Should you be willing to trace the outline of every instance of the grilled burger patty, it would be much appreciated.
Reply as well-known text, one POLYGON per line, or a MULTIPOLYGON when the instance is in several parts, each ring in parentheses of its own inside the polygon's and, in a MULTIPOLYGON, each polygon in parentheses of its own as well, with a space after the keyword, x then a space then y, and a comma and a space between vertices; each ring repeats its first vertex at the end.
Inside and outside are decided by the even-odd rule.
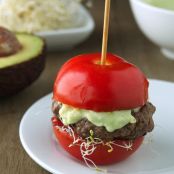
MULTIPOLYGON (((122 128, 114 131, 115 132, 108 132, 103 126, 101 127, 96 126, 85 118, 76 123, 72 125, 70 125, 73 129, 80 137, 85 138, 89 137, 90 135, 90 130, 92 130, 95 138, 99 138, 105 141, 111 141, 117 139, 132 140, 144 135, 148 132, 150 132, 152 131, 154 127, 154 123, 152 117, 156 109, 155 108, 151 103, 147 102, 144 106, 140 108, 140 110, 136 112, 134 111, 132 111, 132 116, 134 116, 136 120, 136 123, 132 124, 128 124, 122 128)), ((54 100, 52 107, 53 112, 55 115, 59 117, 59 109, 61 108, 61 104, 55 101, 54 100)))

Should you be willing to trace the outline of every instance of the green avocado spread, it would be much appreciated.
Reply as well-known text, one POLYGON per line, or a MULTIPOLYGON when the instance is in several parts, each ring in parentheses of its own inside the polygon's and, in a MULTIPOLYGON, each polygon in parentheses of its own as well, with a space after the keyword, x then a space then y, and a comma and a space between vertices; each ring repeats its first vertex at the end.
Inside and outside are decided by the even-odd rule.
POLYGON ((85 118, 92 123, 97 126, 104 126, 108 132, 112 132, 116 130, 121 128, 130 123, 136 123, 136 119, 131 115, 131 110, 127 110, 108 112, 97 112, 90 110, 80 109, 76 108, 63 104, 60 110, 59 111, 60 117, 65 126, 66 125, 67 125, 76 123, 82 119, 85 118))
POLYGON ((174 0, 145 0, 143 1, 149 4, 157 7, 166 9, 170 10, 174 10, 174 0))

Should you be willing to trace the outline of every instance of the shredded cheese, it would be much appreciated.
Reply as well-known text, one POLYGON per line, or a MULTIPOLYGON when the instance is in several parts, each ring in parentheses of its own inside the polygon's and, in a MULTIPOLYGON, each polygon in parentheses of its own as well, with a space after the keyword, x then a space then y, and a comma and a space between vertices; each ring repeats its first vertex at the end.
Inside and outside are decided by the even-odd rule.
POLYGON ((80 16, 76 13, 78 12, 79 4, 78 0, 2 0, 0 4, 0 25, 9 29, 16 32, 27 32, 31 33, 50 30, 68 28, 77 26, 77 19, 78 21, 77 15, 80 16))

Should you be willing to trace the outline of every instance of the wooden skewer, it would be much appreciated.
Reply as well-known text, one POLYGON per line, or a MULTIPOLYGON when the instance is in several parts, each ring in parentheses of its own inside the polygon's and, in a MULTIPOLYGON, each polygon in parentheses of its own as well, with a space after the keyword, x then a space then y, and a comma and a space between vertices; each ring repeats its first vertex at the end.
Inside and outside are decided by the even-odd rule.
POLYGON ((105 0, 105 9, 104 20, 103 35, 102 49, 101 64, 101 65, 105 65, 106 61, 107 53, 108 37, 109 24, 110 14, 110 8, 111 0, 105 0))

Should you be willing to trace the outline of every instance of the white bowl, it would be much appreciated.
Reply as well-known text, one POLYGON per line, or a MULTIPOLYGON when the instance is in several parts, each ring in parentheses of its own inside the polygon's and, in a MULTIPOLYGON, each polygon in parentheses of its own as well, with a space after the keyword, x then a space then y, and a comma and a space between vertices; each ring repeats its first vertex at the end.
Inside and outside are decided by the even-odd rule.
POLYGON ((156 44, 160 47, 162 52, 166 57, 174 60, 174 11, 168 10, 161 8, 156 7, 149 4, 148 4, 142 0, 129 0, 131 5, 132 10, 135 18, 138 25, 142 31, 152 42, 156 44))
POLYGON ((84 41, 88 38, 94 29, 95 26, 93 18, 91 16, 87 10, 81 5, 80 6, 77 19, 75 20, 78 20, 79 26, 75 28, 62 29, 50 31, 42 32, 35 33, 38 35, 44 38, 47 44, 48 50, 51 51, 67 50, 72 48, 84 41))

